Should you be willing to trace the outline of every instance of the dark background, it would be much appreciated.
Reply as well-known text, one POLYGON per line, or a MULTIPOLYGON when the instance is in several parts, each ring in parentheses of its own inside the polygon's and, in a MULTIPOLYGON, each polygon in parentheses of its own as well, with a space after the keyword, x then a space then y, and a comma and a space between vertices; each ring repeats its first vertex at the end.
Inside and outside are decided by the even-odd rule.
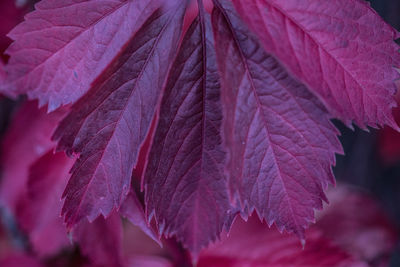
MULTIPOLYGON (((388 136, 383 136, 381 131, 370 129, 370 132, 363 131, 357 128, 353 131, 345 127, 342 123, 335 121, 342 134, 340 138, 345 152, 345 156, 337 156, 337 165, 334 169, 336 177, 339 182, 345 182, 365 189, 373 194, 381 202, 382 206, 391 218, 397 225, 400 230, 400 159, 390 164, 386 164, 379 153, 380 141, 388 136)), ((370 0, 372 7, 390 24, 400 31, 400 0, 370 0)), ((400 244, 398 244, 396 251, 392 257, 390 267, 396 267, 400 266, 400 244)), ((393 137, 400 140, 400 133, 393 137)))

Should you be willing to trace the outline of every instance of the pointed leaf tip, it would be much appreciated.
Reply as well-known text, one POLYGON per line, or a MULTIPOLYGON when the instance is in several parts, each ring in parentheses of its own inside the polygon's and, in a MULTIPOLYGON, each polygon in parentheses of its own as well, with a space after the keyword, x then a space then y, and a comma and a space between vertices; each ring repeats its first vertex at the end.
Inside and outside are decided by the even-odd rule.
POLYGON ((215 56, 214 43, 209 16, 200 5, 200 13, 187 31, 169 76, 160 107, 160 119, 155 132, 154 139, 144 177, 146 207, 149 213, 154 216, 159 226, 159 231, 168 237, 174 235, 190 252, 195 263, 200 250, 219 238, 228 218, 230 206, 224 169, 225 153, 219 129, 222 123, 222 115, 220 95, 220 86, 215 56))
POLYGON ((292 77, 278 61, 264 50, 239 17, 230 1, 215 1, 213 16, 213 23, 217 55, 221 75, 222 89, 222 105, 225 119, 223 125, 224 141, 229 153, 227 169, 231 194, 237 197, 243 211, 250 214, 255 210, 261 219, 265 219, 270 226, 274 222, 280 231, 293 232, 304 240, 304 230, 314 218, 314 209, 322 209, 322 200, 326 199, 323 190, 334 181, 332 167, 335 163, 335 153, 343 152, 337 136, 338 131, 330 121, 330 115, 316 97, 311 94, 305 86, 292 77))

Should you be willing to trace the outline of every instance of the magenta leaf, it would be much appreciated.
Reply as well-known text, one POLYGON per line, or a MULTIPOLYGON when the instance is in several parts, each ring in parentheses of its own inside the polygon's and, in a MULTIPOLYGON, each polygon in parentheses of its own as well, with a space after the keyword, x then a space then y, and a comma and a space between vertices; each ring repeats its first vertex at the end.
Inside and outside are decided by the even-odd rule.
POLYGON ((219 131, 222 123, 222 113, 220 95, 220 86, 215 58, 214 43, 209 15, 200 7, 200 13, 188 30, 182 42, 181 48, 171 69, 160 109, 160 118, 157 126, 144 177, 146 208, 150 218, 154 217, 159 226, 159 231, 167 236, 175 236, 192 254, 196 258, 199 251, 219 236, 227 220, 230 208, 227 187, 227 183, 224 173, 225 153, 219 131))
POLYGON ((32 256, 21 254, 14 254, 16 255, 11 255, 1 260, 0 261, 0 266, 13 267, 45 267, 39 260, 32 256))
POLYGON ((163 258, 155 256, 137 256, 130 259, 129 263, 129 267, 171 267, 176 266, 167 260, 163 258))
POLYGON ((270 226, 274 221, 278 228, 297 233, 300 237, 304 239, 304 230, 314 218, 314 209, 322 209, 322 200, 326 200, 323 190, 330 183, 335 183, 331 167, 335 162, 335 153, 342 152, 337 136, 338 132, 328 119, 329 115, 316 98, 308 92, 306 87, 293 79, 275 59, 264 51, 238 17, 230 1, 216 1, 213 16, 213 23, 222 83, 222 95, 224 111, 224 130, 225 144, 229 151, 228 171, 232 195, 239 200, 243 210, 249 214, 255 209, 260 217, 266 220, 270 226))
POLYGON ((345 251, 329 242, 320 231, 313 229, 309 229, 307 243, 304 250, 295 236, 286 234, 281 234, 275 229, 268 229, 265 224, 260 223, 254 216, 246 223, 240 219, 237 220, 232 228, 230 235, 221 242, 211 246, 200 254, 198 267, 206 267, 210 266, 217 267, 250 266, 259 267, 294 267, 298 266, 317 267, 327 266, 332 267, 365 267, 370 266, 366 263, 357 259, 345 251))
POLYGON ((49 104, 48 109, 53 110, 62 105, 74 102, 89 90, 92 83, 114 59, 125 44, 140 27, 150 14, 160 7, 161 0, 142 0, 138 1, 126 0, 95 0, 91 1, 81 0, 43 0, 35 6, 36 10, 26 16, 26 21, 17 26, 9 35, 15 41, 6 52, 11 56, 10 63, 7 69, 9 73, 8 80, 8 91, 14 91, 18 93, 26 93, 32 99, 39 99, 39 105, 49 104))
POLYGON ((81 221, 76 227, 73 232, 73 238, 78 244, 83 254, 88 257, 94 266, 104 266, 121 267, 123 266, 122 251, 122 227, 121 220, 118 214, 114 212, 106 219, 100 215, 94 222, 90 223, 86 220, 81 221))
POLYGON ((68 239, 66 230, 61 215, 60 217, 62 204, 61 196, 69 177, 69 171, 74 161, 61 152, 54 154, 52 149, 43 156, 32 165, 27 183, 27 195, 19 201, 17 213, 18 222, 22 229, 27 233, 35 251, 41 256, 48 256, 59 252, 62 248, 67 247, 70 243, 68 239))
POLYGON ((55 143, 51 141, 51 136, 56 127, 58 122, 63 118, 66 110, 62 109, 47 115, 46 110, 37 108, 37 101, 23 103, 14 116, 11 124, 2 140, 1 147, 1 157, 2 173, 0 191, 0 201, 14 212, 19 199, 26 194, 26 186, 29 174, 29 168, 34 162, 45 154, 51 149, 55 147, 55 143))
POLYGON ((233 2, 241 15, 250 26, 259 36, 266 50, 274 55, 298 78, 310 87, 312 91, 318 95, 334 117, 340 118, 349 126, 352 120, 359 126, 363 128, 367 126, 377 127, 386 124, 397 129, 397 126, 391 114, 391 108, 395 106, 393 95, 396 90, 394 80, 399 79, 400 75, 394 67, 400 65, 399 47, 393 40, 399 37, 397 31, 383 21, 365 1, 355 0, 338 0, 326 1, 304 0, 257 0, 253 1, 235 0, 233 2))
POLYGON ((327 195, 331 203, 324 208, 325 209, 317 214, 317 223, 315 226, 323 232, 324 237, 332 240, 332 243, 340 247, 347 252, 355 256, 368 262, 373 262, 375 266, 390 266, 390 260, 398 242, 398 229, 384 212, 384 209, 377 200, 359 189, 352 187, 338 184, 339 186, 328 191, 327 195))
POLYGON ((156 10, 147 20, 134 37, 128 42, 115 60, 94 84, 92 89, 79 101, 71 107, 72 111, 61 123, 53 137, 59 141, 58 149, 66 150, 68 154, 76 153, 81 154, 71 170, 72 175, 64 193, 65 201, 63 212, 68 228, 87 216, 91 222, 100 214, 107 216, 115 208, 121 205, 129 191, 132 171, 137 161, 139 150, 145 139, 150 127, 159 100, 159 96, 171 62, 176 51, 181 31, 185 5, 174 1, 175 6, 168 5, 156 10))

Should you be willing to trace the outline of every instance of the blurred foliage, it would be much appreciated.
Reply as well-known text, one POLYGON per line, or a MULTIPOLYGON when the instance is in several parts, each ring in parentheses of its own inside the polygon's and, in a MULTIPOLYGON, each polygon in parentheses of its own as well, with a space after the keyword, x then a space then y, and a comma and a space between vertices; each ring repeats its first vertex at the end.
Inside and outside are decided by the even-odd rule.
MULTIPOLYGON (((337 156, 337 165, 334 170, 337 180, 358 186, 375 195, 382 205, 385 210, 397 224, 400 229, 400 161, 390 165, 384 164, 383 160, 379 157, 378 148, 378 138, 380 138, 379 131, 371 128, 369 133, 356 128, 354 131, 347 128, 339 122, 335 122, 341 131, 342 135, 340 138, 344 148, 345 156, 337 156)), ((369 0, 372 6, 384 19, 387 22, 400 31, 400 0, 369 0)), ((392 258, 391 267, 396 267, 400 266, 400 245, 399 243, 397 251, 392 258)), ((400 132, 396 138, 400 138, 400 132)))

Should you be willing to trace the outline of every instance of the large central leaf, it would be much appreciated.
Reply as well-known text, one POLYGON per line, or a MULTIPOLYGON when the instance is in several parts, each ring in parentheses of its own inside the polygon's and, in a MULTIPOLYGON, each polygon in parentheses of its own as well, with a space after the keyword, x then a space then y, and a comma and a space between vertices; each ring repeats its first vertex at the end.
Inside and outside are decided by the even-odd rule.
POLYGON ((215 56, 214 43, 209 15, 200 8, 200 14, 188 30, 182 43, 182 47, 172 68, 160 108, 160 120, 157 127, 152 148, 149 155, 149 162, 145 174, 146 201, 148 214, 155 217, 160 226, 160 232, 168 236, 175 235, 196 256, 200 249, 206 246, 220 234, 225 224, 229 219, 228 213, 230 208, 226 179, 224 173, 225 153, 222 143, 220 132, 222 121, 222 111, 220 95, 220 86, 215 56))

